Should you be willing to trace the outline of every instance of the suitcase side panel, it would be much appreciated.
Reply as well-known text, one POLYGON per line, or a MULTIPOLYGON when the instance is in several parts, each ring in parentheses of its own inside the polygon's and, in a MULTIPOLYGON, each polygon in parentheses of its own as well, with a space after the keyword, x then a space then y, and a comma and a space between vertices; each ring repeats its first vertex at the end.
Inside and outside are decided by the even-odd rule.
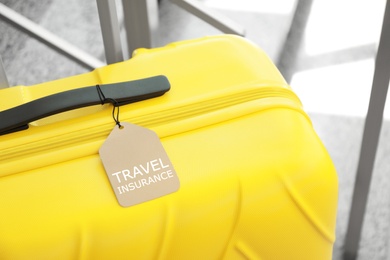
POLYGON ((113 256, 149 259, 173 259, 190 259, 211 258, 239 259, 238 255, 260 259, 330 259, 334 237, 335 213, 337 198, 337 178, 329 157, 305 117, 293 110, 283 109, 272 109, 161 139, 178 173, 181 183, 179 192, 129 208, 121 208, 117 203, 97 156, 90 156, 24 173, 3 178, 0 184, 1 198, 13 198, 0 201, 1 207, 6 213, 0 227, 1 257, 5 259, 23 259, 25 253, 38 255, 40 259, 50 259, 54 253, 63 252, 62 258, 106 259, 113 256), (19 245, 28 245, 26 250, 17 250, 19 245), (69 223, 61 229, 64 222, 69 223))

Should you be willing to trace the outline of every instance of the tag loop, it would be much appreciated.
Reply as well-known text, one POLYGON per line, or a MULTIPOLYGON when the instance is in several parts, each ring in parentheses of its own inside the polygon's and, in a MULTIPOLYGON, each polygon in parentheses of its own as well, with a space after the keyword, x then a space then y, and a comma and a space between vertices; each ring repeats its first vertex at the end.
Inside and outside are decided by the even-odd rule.
POLYGON ((96 87, 98 94, 101 104, 102 105, 103 105, 106 98, 105 97, 101 89, 99 84, 97 84, 96 87))
POLYGON ((122 129, 122 125, 120 124, 119 117, 119 104, 116 99, 110 98, 106 98, 99 84, 97 84, 96 87, 101 104, 102 105, 106 103, 111 103, 113 106, 112 115, 113 119, 118 127, 121 129, 122 129))

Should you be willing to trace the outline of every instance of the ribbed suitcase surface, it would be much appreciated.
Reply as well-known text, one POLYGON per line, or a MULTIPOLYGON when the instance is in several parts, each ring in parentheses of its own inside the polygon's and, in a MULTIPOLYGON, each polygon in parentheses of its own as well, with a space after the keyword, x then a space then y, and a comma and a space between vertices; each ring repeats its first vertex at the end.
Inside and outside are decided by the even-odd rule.
POLYGON ((337 176, 330 157, 317 135, 299 100, 266 55, 256 46, 243 38, 225 35, 180 42, 154 49, 139 49, 130 60, 100 68, 85 74, 27 87, 20 86, 1 90, 0 110, 5 110, 49 95, 83 87, 148 78, 164 74, 171 84, 170 91, 161 96, 121 106, 119 116, 120 122, 127 122, 153 130, 159 137, 179 177, 181 187, 176 192, 129 207, 123 207, 118 204, 98 153, 99 149, 115 125, 112 105, 97 105, 54 115, 31 123, 29 129, 0 136, 0 259, 215 259, 310 260, 331 259, 334 240, 337 202, 337 176))

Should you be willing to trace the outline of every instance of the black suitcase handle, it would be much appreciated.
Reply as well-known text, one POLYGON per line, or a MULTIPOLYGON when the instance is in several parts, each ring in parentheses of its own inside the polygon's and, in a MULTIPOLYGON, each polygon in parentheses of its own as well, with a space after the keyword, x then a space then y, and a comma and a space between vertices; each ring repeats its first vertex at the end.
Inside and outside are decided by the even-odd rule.
POLYGON ((107 103, 111 103, 115 106, 119 106, 160 96, 170 89, 170 84, 168 80, 165 76, 160 75, 148 78, 137 80, 117 83, 92 86, 75 89, 58 93, 41 98, 10 109, 0 112, 0 135, 6 134, 21 130, 28 129, 28 123, 32 122, 39 119, 59 113, 74 109, 95 105, 107 103))

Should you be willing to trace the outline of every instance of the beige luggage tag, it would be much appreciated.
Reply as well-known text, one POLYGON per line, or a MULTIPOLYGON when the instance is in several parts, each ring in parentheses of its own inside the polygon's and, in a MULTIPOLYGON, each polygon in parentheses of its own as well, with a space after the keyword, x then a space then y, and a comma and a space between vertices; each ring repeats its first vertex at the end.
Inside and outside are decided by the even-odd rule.
POLYGON ((157 134, 151 130, 133 124, 118 122, 100 149, 99 153, 106 172, 118 201, 121 206, 126 207, 161 197, 178 190, 180 185, 178 177, 170 160, 157 134))

